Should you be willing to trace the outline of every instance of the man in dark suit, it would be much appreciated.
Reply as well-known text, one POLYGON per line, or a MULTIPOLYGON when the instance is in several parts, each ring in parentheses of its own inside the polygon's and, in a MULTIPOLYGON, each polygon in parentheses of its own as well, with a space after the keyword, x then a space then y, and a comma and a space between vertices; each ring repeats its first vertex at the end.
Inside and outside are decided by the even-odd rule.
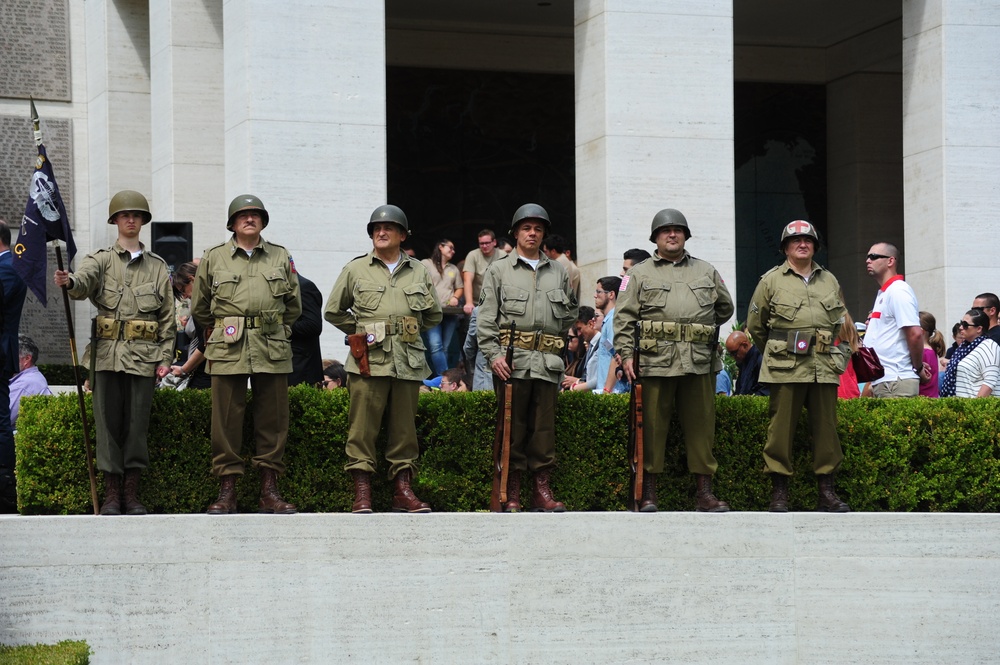
POLYGON ((11 250, 11 232, 7 222, 0 218, 0 496, 0 512, 16 511, 16 499, 13 474, 15 459, 13 431, 10 420, 9 397, 9 381, 19 370, 19 353, 18 332, 27 286, 13 268, 11 250))
POLYGON ((299 273, 298 277, 300 286, 302 305, 302 313, 292 326, 291 337, 293 371, 288 378, 289 387, 303 383, 315 385, 323 381, 322 357, 319 340, 323 327, 323 297, 315 284, 299 273))

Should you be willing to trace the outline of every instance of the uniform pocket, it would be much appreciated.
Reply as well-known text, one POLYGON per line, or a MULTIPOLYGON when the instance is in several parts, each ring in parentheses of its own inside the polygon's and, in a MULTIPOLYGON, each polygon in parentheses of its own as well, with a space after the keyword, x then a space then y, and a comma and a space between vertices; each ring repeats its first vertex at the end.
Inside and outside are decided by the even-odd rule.
POLYGON ((666 307, 668 295, 672 285, 665 283, 659 283, 643 282, 641 288, 639 298, 641 311, 646 310, 658 310, 666 307))
POLYGON ((422 369, 426 366, 425 353, 426 350, 422 342, 420 343, 413 343, 407 344, 407 362, 410 368, 418 370, 422 369))
POLYGON ((771 311, 777 316, 788 321, 793 321, 802 305, 802 300, 787 291, 781 290, 777 290, 771 299, 771 311))
POLYGON ((268 338, 267 339, 267 350, 269 359, 273 361, 281 361, 290 360, 292 356, 291 342, 284 339, 268 338))
POLYGON ((789 353, 787 349, 787 341, 783 340, 768 340, 765 347, 765 353, 764 362, 769 369, 793 369, 796 363, 796 359, 795 355, 789 353))
POLYGON ((415 283, 403 288, 403 292, 410 310, 416 312, 425 311, 431 309, 435 296, 431 295, 425 284, 419 283, 415 283))
POLYGON ((138 361, 144 363, 159 363, 162 359, 162 353, 158 345, 147 341, 134 341, 129 346, 130 354, 138 361))
POLYGON ((240 280, 240 275, 236 273, 222 271, 214 273, 212 288, 213 298, 223 302, 232 302, 235 297, 238 284, 240 280))
POLYGON ((359 280, 355 285, 354 290, 354 302, 352 310, 375 311, 378 307, 385 291, 385 287, 376 283, 363 280, 359 280))
POLYGON ((545 369, 550 372, 557 373, 562 373, 565 368, 565 364, 561 356, 549 353, 545 353, 543 356, 545 369))
POLYGON ((554 317, 559 320, 563 320, 569 317, 570 307, 569 299, 562 289, 554 289, 547 292, 547 297, 551 305, 554 317))
POLYGON ((702 307, 713 306, 718 299, 718 295, 715 283, 712 278, 705 276, 692 281, 688 285, 698 303, 702 307))
POLYGON ((828 313, 838 310, 844 307, 844 305, 838 292, 832 292, 820 300, 820 303, 828 313))
POLYGON ((146 313, 158 311, 162 302, 162 298, 155 283, 148 282, 140 285, 133 290, 138 311, 146 313))
POLYGON ((513 316, 520 316, 525 315, 529 293, 526 290, 510 286, 503 286, 501 290, 500 311, 505 314, 513 316))
POLYGON ((264 275, 270 290, 272 296, 276 298, 283 296, 290 292, 292 289, 283 270, 274 269, 264 275))
POLYGON ((109 310, 113 310, 117 308, 122 296, 122 292, 118 282, 111 278, 106 278, 101 290, 95 298, 95 301, 99 307, 109 310))

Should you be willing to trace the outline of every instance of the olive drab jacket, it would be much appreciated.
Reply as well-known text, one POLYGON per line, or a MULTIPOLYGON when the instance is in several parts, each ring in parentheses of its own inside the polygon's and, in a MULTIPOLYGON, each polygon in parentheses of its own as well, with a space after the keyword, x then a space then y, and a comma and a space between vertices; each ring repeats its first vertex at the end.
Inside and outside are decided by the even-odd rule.
POLYGON ((663 259, 656 254, 632 267, 624 278, 618 294, 614 323, 614 346, 624 360, 633 357, 635 323, 640 322, 640 377, 672 377, 690 374, 707 374, 721 369, 721 358, 716 354, 712 363, 714 348, 718 343, 717 327, 729 319, 735 310, 733 300, 720 275, 710 263, 693 257, 686 252, 676 263, 663 259))
POLYGON ((477 317, 477 336, 480 348, 489 366, 497 358, 505 354, 509 335, 504 335, 502 331, 514 323, 518 340, 515 344, 512 377, 516 379, 537 379, 558 383, 565 367, 562 355, 565 335, 578 316, 578 304, 565 269, 558 263, 541 254, 535 270, 520 257, 515 249, 510 254, 500 257, 490 265, 484 276, 477 317), (534 349, 517 347, 519 342, 534 349))
MULTIPOLYGON (((144 250, 136 259, 116 241, 112 247, 100 250, 84 258, 78 270, 70 274, 71 282, 67 292, 74 300, 89 298, 97 309, 98 336, 95 366, 97 371, 123 372, 139 376, 154 376, 158 366, 169 366, 172 361, 176 334, 173 296, 166 263, 159 256, 144 250)), ((93 350, 89 346, 85 354, 85 364, 93 350)))
POLYGON ((763 357, 759 378, 762 383, 817 383, 838 384, 850 357, 850 352, 846 345, 834 345, 847 310, 840 296, 840 286, 834 275, 813 261, 812 274, 807 282, 793 270, 787 261, 763 274, 754 292, 748 312, 747 329, 763 357))
POLYGON ((192 292, 191 313, 198 325, 211 332, 206 341, 205 350, 209 374, 226 375, 267 373, 272 374, 287 374, 292 371, 291 326, 301 313, 300 287, 290 255, 284 247, 261 239, 251 255, 238 246, 234 235, 230 240, 207 250, 197 270, 192 292))
MULTIPOLYGON (((369 332, 368 356, 370 376, 419 381, 431 374, 425 355, 426 348, 419 334, 442 322, 442 310, 435 294, 430 275, 423 263, 400 252, 400 261, 391 276, 386 265, 376 257, 374 251, 351 260, 344 268, 330 292, 325 310, 325 319, 346 334, 369 332)), ((348 373, 360 374, 357 360, 349 354, 346 366, 348 373)))

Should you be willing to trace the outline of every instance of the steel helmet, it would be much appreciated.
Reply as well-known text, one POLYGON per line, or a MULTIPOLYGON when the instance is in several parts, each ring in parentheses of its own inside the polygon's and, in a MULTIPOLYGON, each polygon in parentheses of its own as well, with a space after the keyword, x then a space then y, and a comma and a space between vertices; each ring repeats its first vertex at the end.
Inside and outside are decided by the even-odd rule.
POLYGON ((812 238, 818 249, 820 242, 818 234, 815 228, 810 222, 802 220, 794 220, 785 226, 782 231, 780 242, 781 249, 784 250, 787 241, 792 238, 805 236, 812 238))
POLYGON ((227 225, 227 229, 231 231, 233 226, 234 217, 240 212, 250 210, 256 210, 261 214, 263 228, 267 227, 269 220, 269 215, 260 199, 253 195, 245 194, 235 197, 230 204, 227 225))
POLYGON ((401 227, 404 232, 409 234, 408 220, 405 214, 399 207, 392 205, 382 205, 374 210, 367 226, 367 231, 370 238, 373 234, 373 225, 377 223, 393 223, 401 227))
POLYGON ((518 208, 513 217, 509 233, 513 236, 517 225, 522 221, 529 219, 535 219, 544 222, 546 234, 550 230, 551 224, 547 211, 540 205, 532 203, 527 203, 518 208))
POLYGON ((650 242, 656 243, 656 238, 662 228, 670 226, 676 226, 684 229, 685 237, 688 240, 691 236, 690 228, 684 215, 679 210, 667 208, 660 211, 654 216, 651 225, 651 229, 650 242))
POLYGON ((125 211, 136 211, 142 213, 143 219, 142 224, 145 225, 151 220, 151 216, 147 199, 139 192, 132 190, 123 190, 114 195, 109 204, 109 211, 108 224, 113 224, 113 218, 117 213, 125 211))

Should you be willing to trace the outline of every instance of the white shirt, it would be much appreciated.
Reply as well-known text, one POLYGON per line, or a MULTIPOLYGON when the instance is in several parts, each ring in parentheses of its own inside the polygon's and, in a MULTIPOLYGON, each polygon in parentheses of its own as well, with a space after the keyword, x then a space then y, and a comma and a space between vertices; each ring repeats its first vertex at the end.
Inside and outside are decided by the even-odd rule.
POLYGON ((914 370, 905 333, 902 328, 920 325, 917 301, 914 291, 903 279, 903 275, 897 275, 884 284, 877 294, 864 340, 865 345, 874 348, 885 370, 885 376, 872 384, 903 379, 917 379, 918 375, 914 370))
POLYGON ((956 397, 974 398, 978 396, 979 389, 983 384, 991 386, 993 396, 999 396, 1000 388, 1000 346, 987 337, 971 352, 959 362, 956 373, 956 397))

